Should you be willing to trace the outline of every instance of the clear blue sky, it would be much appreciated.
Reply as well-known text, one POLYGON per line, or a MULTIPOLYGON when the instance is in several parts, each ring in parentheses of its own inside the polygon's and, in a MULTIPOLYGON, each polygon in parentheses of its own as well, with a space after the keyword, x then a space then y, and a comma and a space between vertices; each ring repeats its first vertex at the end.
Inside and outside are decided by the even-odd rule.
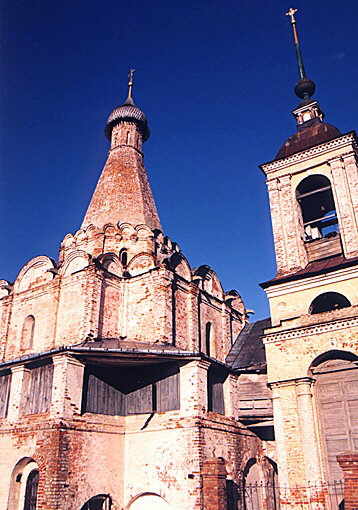
MULTIPOLYGON (((292 3, 285 1, 184 1, 171 4, 167 1, 133 2, 77 0, 54 2, 47 1, 3 0, 1 6, 1 138, 0 208, 1 223, 0 279, 14 280, 22 265, 35 255, 46 254, 56 259, 60 242, 66 233, 77 231, 106 157, 108 146, 103 133, 106 117, 125 98, 127 68, 136 67, 135 99, 148 116, 152 135, 144 147, 146 163, 165 233, 177 241, 193 266, 208 264, 216 270, 226 289, 236 288, 242 295, 248 308, 256 310, 256 318, 268 316, 266 298, 258 283, 275 276, 274 256, 265 181, 257 165, 273 159, 280 145, 296 129, 290 111, 298 103, 292 91, 297 75, 289 23, 284 13, 292 3)), ((299 8, 298 21, 307 73, 317 84, 316 96, 326 114, 326 119, 344 132, 357 128, 358 104, 357 28, 358 4, 354 0, 305 2, 301 0, 292 5, 299 8)))

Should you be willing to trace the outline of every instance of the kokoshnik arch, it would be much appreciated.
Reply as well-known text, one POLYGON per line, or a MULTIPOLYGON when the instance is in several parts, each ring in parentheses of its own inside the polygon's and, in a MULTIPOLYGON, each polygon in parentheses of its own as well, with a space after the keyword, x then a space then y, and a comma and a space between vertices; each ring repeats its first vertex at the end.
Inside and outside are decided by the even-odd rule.
POLYGON ((225 510, 332 509, 343 503, 341 492, 334 507, 328 493, 334 480, 343 478, 336 455, 349 450, 353 459, 358 453, 358 196, 357 137, 353 131, 345 134, 326 122, 320 104, 312 98, 316 86, 306 75, 296 27, 295 9, 289 9, 300 76, 295 91, 301 102, 293 111, 298 131, 284 143, 273 160, 260 166, 267 179, 277 266, 277 276, 262 285, 269 299, 271 318, 251 323, 238 290, 224 290, 214 270, 208 264, 193 269, 180 248, 163 231, 144 164, 143 145, 150 137, 148 120, 133 98, 133 70, 129 74, 127 100, 111 112, 104 130, 110 144, 108 157, 79 230, 64 237, 56 261, 41 255, 24 264, 15 282, 0 280, 0 508, 11 510, 136 510, 225 510), (310 493, 296 490, 313 484, 320 489, 313 500, 310 493))

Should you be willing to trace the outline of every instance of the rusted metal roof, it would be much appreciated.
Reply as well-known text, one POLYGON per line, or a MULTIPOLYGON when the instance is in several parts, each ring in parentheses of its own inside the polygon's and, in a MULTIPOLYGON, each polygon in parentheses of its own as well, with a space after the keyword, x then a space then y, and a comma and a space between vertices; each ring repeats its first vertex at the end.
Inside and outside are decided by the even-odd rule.
POLYGON ((313 119, 310 124, 306 123, 304 127, 298 130, 298 132, 288 138, 278 152, 275 159, 279 159, 284 158, 296 153, 326 142, 338 137, 341 136, 340 131, 335 127, 318 119, 313 119))

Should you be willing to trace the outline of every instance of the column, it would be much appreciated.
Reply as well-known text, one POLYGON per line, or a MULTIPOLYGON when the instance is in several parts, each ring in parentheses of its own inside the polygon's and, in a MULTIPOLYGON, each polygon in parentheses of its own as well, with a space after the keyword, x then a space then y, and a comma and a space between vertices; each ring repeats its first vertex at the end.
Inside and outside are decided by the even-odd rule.
POLYGON ((30 375, 30 370, 23 365, 11 368, 11 385, 10 390, 8 411, 7 418, 10 421, 18 421, 24 409, 24 405, 26 401, 27 392, 24 390, 28 387, 30 375))
POLYGON ((180 368, 180 405, 181 415, 188 416, 202 416, 207 410, 208 399, 207 388, 207 373, 210 363, 204 360, 194 360, 181 367, 180 368))
POLYGON ((83 385, 84 364, 66 354, 60 354, 53 357, 53 363, 54 367, 52 393, 50 412, 51 417, 70 418, 81 413, 81 409, 83 385))
POLYGON ((318 447, 318 440, 316 430, 312 396, 311 388, 314 381, 312 378, 306 377, 296 381, 296 389, 298 409, 300 429, 301 429, 302 447, 305 467, 306 481, 308 483, 316 483, 322 480, 320 457, 318 447))

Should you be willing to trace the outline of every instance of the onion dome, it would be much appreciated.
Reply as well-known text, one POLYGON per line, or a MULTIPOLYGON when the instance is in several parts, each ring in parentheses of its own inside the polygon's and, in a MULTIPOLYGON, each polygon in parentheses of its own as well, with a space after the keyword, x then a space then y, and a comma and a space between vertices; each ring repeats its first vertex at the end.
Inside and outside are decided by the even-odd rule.
POLYGON ((311 97, 312 97, 315 91, 316 86, 314 82, 306 77, 302 78, 304 79, 299 80, 294 89, 296 95, 300 98, 306 100, 311 97))
POLYGON ((128 92, 128 96, 124 103, 113 110, 106 121, 105 134, 110 141, 113 127, 123 122, 132 122, 136 124, 143 137, 143 141, 146 141, 150 135, 147 119, 142 110, 135 104, 132 96, 133 76, 134 70, 129 70, 128 92))

